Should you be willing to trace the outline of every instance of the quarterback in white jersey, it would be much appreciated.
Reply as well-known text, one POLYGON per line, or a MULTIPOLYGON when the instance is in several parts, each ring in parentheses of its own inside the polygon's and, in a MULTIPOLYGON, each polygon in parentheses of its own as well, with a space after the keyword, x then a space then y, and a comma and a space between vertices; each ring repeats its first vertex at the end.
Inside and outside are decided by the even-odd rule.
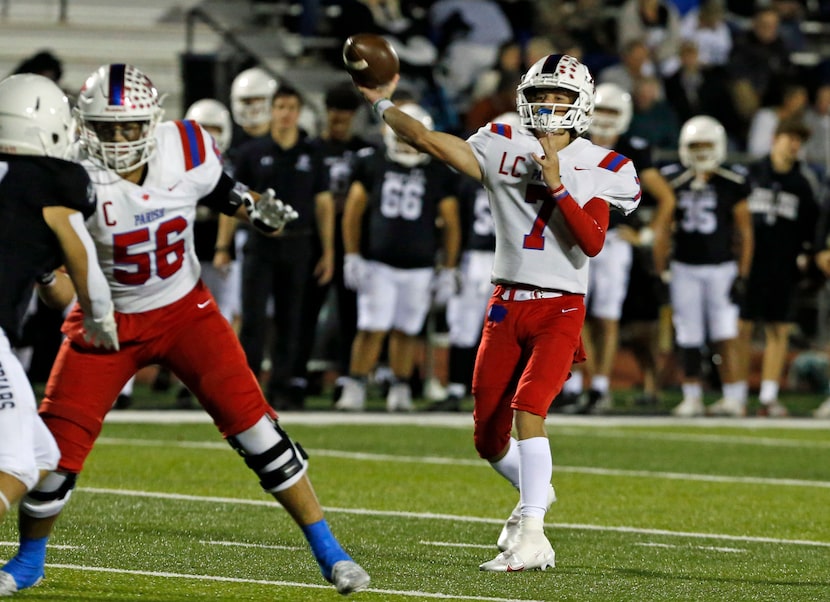
POLYGON ((196 397, 229 443, 258 477, 261 486, 283 505, 302 530, 323 575, 343 595, 367 587, 370 576, 352 560, 331 533, 307 475, 307 456, 279 425, 276 414, 267 403, 236 336, 199 275, 200 265, 192 245, 197 203, 250 221, 260 230, 277 234, 297 213, 276 198, 270 189, 260 195, 247 190, 224 173, 212 137, 193 121, 159 122, 162 112, 157 91, 145 74, 131 65, 113 64, 100 67, 88 78, 77 99, 84 164, 97 193, 97 213, 88 224, 113 296, 120 348, 109 353, 96 350, 82 336, 83 313, 76 307, 68 316, 62 329, 66 336, 54 365, 39 412, 62 454, 56 471, 50 472, 23 501, 20 514, 21 544, 17 555, 0 570, 0 585, 11 582, 17 591, 38 584, 44 574, 47 535, 64 506, 101 429, 105 416, 127 380, 145 365, 160 364, 170 369, 196 397))
POLYGON ((552 460, 544 423, 549 406, 567 378, 573 362, 583 360, 580 335, 585 313, 584 298, 588 281, 588 258, 602 250, 611 206, 629 214, 640 201, 640 187, 636 172, 628 157, 596 146, 581 137, 591 123, 595 91, 593 78, 585 66, 569 55, 550 55, 537 61, 522 78, 517 90, 517 108, 523 127, 490 123, 466 140, 444 133, 430 131, 397 109, 388 98, 400 78, 374 89, 357 86, 385 122, 406 141, 487 187, 497 235, 493 279, 497 285, 489 306, 473 376, 474 414, 474 439, 477 452, 520 492, 520 501, 507 520, 498 541, 502 554, 480 565, 480 570, 505 572, 553 567, 556 555, 543 530, 544 515, 555 497, 551 484, 552 460), (510 437, 515 420, 518 441, 510 437))

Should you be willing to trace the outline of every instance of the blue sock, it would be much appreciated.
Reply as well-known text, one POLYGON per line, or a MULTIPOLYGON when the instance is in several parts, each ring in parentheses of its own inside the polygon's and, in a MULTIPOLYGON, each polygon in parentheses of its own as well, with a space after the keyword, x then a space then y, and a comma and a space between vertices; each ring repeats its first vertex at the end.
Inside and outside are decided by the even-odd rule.
POLYGON ((302 530, 311 547, 313 554, 319 565, 323 576, 330 581, 332 567, 337 562, 343 560, 351 560, 350 556, 345 552, 331 532, 325 518, 315 523, 308 525, 302 527, 302 530))
POLYGON ((19 552, 1 569, 13 576, 19 590, 31 587, 38 583, 43 578, 46 555, 46 548, 48 537, 34 539, 21 537, 19 552))

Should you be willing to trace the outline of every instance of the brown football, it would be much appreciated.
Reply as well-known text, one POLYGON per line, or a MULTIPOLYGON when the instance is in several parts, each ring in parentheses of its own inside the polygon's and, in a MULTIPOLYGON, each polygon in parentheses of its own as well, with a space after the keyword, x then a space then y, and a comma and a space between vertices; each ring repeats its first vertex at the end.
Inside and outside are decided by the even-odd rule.
POLYGON ((347 39, 343 47, 343 57, 344 65, 356 84, 366 87, 373 88, 383 85, 392 80, 399 70, 399 60, 396 52, 390 43, 381 36, 373 34, 356 34, 347 39))

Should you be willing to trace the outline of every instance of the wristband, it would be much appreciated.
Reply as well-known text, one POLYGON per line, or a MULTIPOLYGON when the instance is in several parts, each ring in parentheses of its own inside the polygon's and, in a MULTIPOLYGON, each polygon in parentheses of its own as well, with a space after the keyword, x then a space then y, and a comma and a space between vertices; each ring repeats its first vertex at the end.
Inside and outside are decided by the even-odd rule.
POLYGON ((36 277, 36 282, 41 286, 48 287, 54 285, 56 281, 56 275, 54 271, 50 271, 42 274, 36 277))
POLYGON ((548 191, 554 199, 558 201, 562 199, 569 194, 567 190, 563 184, 559 184, 561 185, 555 189, 548 188, 548 191))
POLYGON ((381 98, 373 104, 373 109, 378 116, 382 120, 383 118, 383 113, 388 109, 395 106, 393 102, 386 98, 381 98))

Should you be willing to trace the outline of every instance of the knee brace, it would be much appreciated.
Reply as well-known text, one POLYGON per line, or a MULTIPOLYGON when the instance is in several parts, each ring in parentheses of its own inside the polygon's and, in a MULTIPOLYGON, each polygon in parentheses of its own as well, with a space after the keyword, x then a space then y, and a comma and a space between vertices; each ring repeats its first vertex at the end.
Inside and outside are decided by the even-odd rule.
POLYGON ((24 496, 20 503, 20 508, 25 514, 34 518, 47 518, 58 515, 68 501, 75 486, 77 477, 76 473, 50 472, 36 487, 24 496))
POLYGON ((682 363, 685 377, 692 379, 699 379, 702 374, 702 354, 700 349, 696 347, 683 347, 681 350, 682 363))
POLYGON ((260 484, 265 491, 273 493, 288 489, 300 480, 307 470, 307 455, 300 445, 292 441, 276 422, 266 415, 254 426, 241 433, 227 438, 228 442, 243 458, 247 466, 255 472, 260 479, 260 484))

